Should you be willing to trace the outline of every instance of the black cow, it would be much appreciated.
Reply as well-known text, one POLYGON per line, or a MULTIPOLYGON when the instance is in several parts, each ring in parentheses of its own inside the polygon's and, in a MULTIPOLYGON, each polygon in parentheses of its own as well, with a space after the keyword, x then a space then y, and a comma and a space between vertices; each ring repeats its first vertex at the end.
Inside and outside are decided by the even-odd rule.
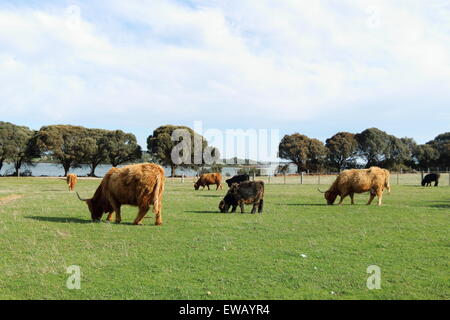
POLYGON ((249 181, 250 179, 249 175, 247 174, 244 174, 240 175, 236 175, 231 178, 226 180, 226 182, 229 188, 234 183, 240 183, 244 181, 249 181))
POLYGON ((244 204, 253 204, 253 207, 251 213, 255 213, 258 207, 258 213, 263 213, 264 181, 244 181, 239 184, 237 183, 233 183, 224 198, 219 205, 219 210, 223 213, 227 213, 231 205, 232 208, 232 213, 236 211, 237 206, 240 206, 241 213, 244 213, 244 204))
POLYGON ((427 174, 423 179, 421 184, 423 185, 421 186, 431 186, 431 183, 434 182, 435 182, 434 186, 438 186, 440 175, 441 174, 429 173, 431 174, 427 174))

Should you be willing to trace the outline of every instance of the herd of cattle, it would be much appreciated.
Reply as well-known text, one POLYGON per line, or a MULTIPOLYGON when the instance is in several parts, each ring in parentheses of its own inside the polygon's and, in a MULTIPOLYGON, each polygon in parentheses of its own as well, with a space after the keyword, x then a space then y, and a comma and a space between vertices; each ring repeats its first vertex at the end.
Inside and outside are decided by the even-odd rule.
MULTIPOLYGON (((100 221, 104 213, 108 214, 107 220, 112 222, 112 215, 115 211, 116 216, 115 223, 121 223, 121 205, 130 205, 137 206, 139 210, 134 223, 140 226, 151 205, 156 216, 155 225, 162 225, 161 212, 165 178, 163 168, 157 164, 145 163, 130 165, 120 168, 112 168, 106 174, 91 199, 84 199, 77 195, 80 200, 87 203, 93 221, 100 221)), ((384 188, 390 193, 390 174, 388 170, 377 167, 372 167, 368 169, 352 169, 341 172, 328 190, 323 193, 328 205, 332 205, 338 196, 340 197, 339 206, 348 195, 351 199, 351 204, 354 204, 354 193, 370 192, 368 204, 369 206, 377 195, 378 205, 382 205, 382 199, 384 188)), ((244 205, 253 205, 251 213, 262 213, 264 202, 264 181, 250 181, 248 174, 234 176, 226 181, 229 188, 224 198, 219 203, 219 211, 226 214, 231 207, 234 213, 239 205, 242 214, 244 211, 244 205)), ((195 190, 207 188, 211 185, 216 185, 216 189, 222 189, 222 177, 220 173, 202 174, 194 185, 195 190)), ((422 181, 422 186, 429 185, 434 181, 437 187, 439 178, 439 174, 428 174, 422 181)), ((67 183, 70 191, 74 190, 77 179, 76 175, 70 173, 67 177, 67 183)))

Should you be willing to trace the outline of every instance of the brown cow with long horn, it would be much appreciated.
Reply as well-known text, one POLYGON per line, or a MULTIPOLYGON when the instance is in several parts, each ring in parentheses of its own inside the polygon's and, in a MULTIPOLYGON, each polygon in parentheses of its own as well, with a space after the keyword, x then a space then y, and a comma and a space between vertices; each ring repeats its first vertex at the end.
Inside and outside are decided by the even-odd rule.
POLYGON ((153 207, 153 211, 156 215, 155 225, 162 225, 161 213, 162 209, 162 198, 165 179, 164 174, 164 170, 161 166, 150 163, 145 163, 126 166, 121 168, 112 168, 107 172, 92 198, 88 199, 83 199, 77 194, 79 199, 87 203, 93 221, 100 221, 104 213, 108 213, 108 221, 112 221, 112 213, 116 212, 116 223, 121 223, 121 205, 131 205, 136 206, 140 209, 134 222, 135 225, 141 225, 144 217, 148 211, 151 204, 153 207))
POLYGON ((368 169, 356 169, 346 170, 339 174, 332 186, 325 192, 319 191, 323 193, 328 204, 331 205, 335 202, 336 197, 340 195, 340 200, 339 205, 341 205, 345 197, 350 196, 352 206, 354 203, 354 194, 359 193, 370 192, 370 197, 367 205, 371 204, 376 195, 378 198, 378 205, 382 205, 382 199, 384 188, 387 188, 390 192, 389 175, 389 171, 378 167, 372 167, 368 169))

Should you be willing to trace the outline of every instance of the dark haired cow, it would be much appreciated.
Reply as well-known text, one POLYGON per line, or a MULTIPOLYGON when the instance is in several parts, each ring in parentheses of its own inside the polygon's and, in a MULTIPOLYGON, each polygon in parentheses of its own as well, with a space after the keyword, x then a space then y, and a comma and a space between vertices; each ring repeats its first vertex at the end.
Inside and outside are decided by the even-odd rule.
POLYGON ((219 210, 223 213, 228 212, 229 208, 232 207, 232 212, 236 211, 237 206, 240 206, 241 213, 244 213, 244 204, 253 204, 253 207, 251 213, 255 213, 257 208, 259 213, 263 213, 264 181, 244 181, 239 184, 235 183, 231 186, 224 198, 219 204, 219 210))
POLYGON ((104 213, 108 213, 107 221, 111 221, 113 212, 116 212, 116 223, 121 223, 121 205, 131 205, 138 206, 139 210, 138 214, 134 222, 135 225, 140 225, 150 206, 153 205, 153 211, 156 215, 155 225, 162 225, 161 213, 162 207, 162 199, 165 179, 164 174, 164 170, 161 166, 150 163, 145 163, 126 166, 121 168, 112 168, 107 172, 92 198, 88 199, 83 199, 77 194, 79 199, 87 203, 93 221, 100 221, 104 213))
POLYGON ((421 185, 424 186, 431 186, 431 183, 434 182, 435 182, 434 186, 437 187, 439 182, 440 174, 430 173, 431 174, 427 174, 423 179, 421 185))
POLYGON ((236 175, 231 178, 226 180, 226 182, 229 188, 234 183, 240 183, 244 181, 249 181, 250 179, 249 175, 247 174, 244 174, 240 175, 236 175))

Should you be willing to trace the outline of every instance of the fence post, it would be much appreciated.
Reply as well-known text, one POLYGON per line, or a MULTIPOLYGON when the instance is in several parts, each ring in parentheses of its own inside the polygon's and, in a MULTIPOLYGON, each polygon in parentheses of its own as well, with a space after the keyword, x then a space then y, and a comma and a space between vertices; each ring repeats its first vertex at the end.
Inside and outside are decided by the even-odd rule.
POLYGON ((284 184, 286 184, 286 174, 284 172, 284 184))
POLYGON ((397 185, 399 185, 399 172, 397 172, 397 185))
POLYGON ((301 181, 301 185, 303 185, 303 178, 304 172, 302 171, 300 176, 301 178, 300 177, 301 181))
POLYGON ((181 183, 184 184, 184 173, 182 173, 181 179, 181 183))
POLYGON ((268 175, 268 184, 270 184, 270 172, 268 175))
POLYGON ((318 173, 318 184, 319 186, 321 182, 320 179, 320 173, 318 173))

